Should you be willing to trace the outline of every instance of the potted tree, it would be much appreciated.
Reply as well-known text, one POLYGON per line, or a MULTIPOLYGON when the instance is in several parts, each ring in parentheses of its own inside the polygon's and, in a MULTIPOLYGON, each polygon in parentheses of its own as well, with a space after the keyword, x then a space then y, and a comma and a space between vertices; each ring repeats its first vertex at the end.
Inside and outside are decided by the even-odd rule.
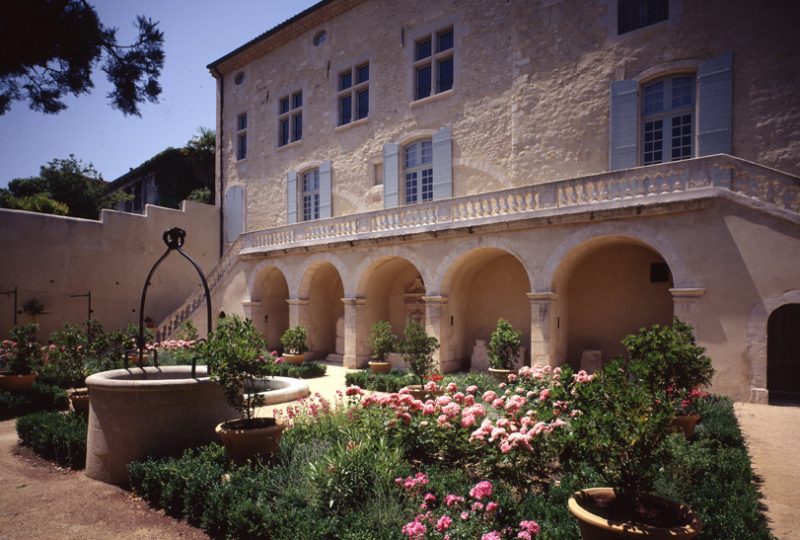
POLYGON ((280 340, 285 349, 283 357, 286 362, 292 364, 302 364, 304 360, 304 354, 308 349, 307 342, 307 329, 301 325, 287 329, 281 337, 280 340))
POLYGON ((424 399, 436 390, 431 388, 426 388, 425 380, 431 378, 434 374, 435 367, 432 354, 439 346, 438 340, 434 337, 427 335, 424 328, 418 321, 408 320, 404 332, 404 339, 400 346, 401 351, 410 371, 419 381, 419 385, 411 385, 407 387, 410 393, 418 399, 424 399))
POLYGON ((76 325, 65 323, 64 327, 52 335, 53 344, 49 354, 49 363, 44 369, 44 376, 55 379, 61 387, 66 387, 71 406, 74 411, 84 416, 88 416, 89 408, 89 391, 84 385, 85 378, 88 374, 86 358, 87 352, 87 341, 80 327, 76 325))
POLYGON ((637 538, 692 539, 701 532, 701 523, 688 506, 650 494, 659 465, 662 461, 663 443, 673 416, 673 410, 665 389, 652 388, 649 383, 660 376, 649 372, 665 367, 659 363, 652 363, 648 343, 652 344, 652 329, 624 339, 630 355, 627 359, 616 358, 596 374, 593 380, 576 388, 573 406, 584 412, 572 422, 572 448, 565 454, 589 464, 602 473, 611 486, 585 489, 573 494, 568 503, 569 510, 578 520, 583 540, 608 540, 637 538))
POLYGON ((11 340, 3 340, 0 350, 0 389, 11 391, 24 391, 30 389, 38 374, 34 371, 41 363, 41 350, 36 338, 36 333, 38 329, 38 325, 34 323, 14 326, 10 333, 11 340))
POLYGON ((371 327, 370 333, 368 337, 368 343, 372 350, 372 356, 373 360, 369 362, 370 370, 375 373, 389 373, 392 368, 392 363, 387 360, 387 354, 395 350, 397 343, 397 337, 391 333, 391 324, 387 321, 377 321, 371 327))
POLYGON ((513 366, 519 354, 521 346, 521 333, 513 328, 509 322, 502 318, 497 321, 496 329, 492 332, 489 343, 488 349, 489 365, 490 363, 489 372, 500 382, 508 382, 508 374, 515 373, 513 366))
POLYGON ((222 440, 229 458, 240 463, 256 455, 270 455, 276 452, 284 426, 273 417, 256 418, 256 408, 264 404, 264 398, 257 390, 257 381, 268 376, 268 362, 264 354, 266 344, 249 319, 243 319, 237 316, 229 316, 220 320, 217 327, 209 336, 206 342, 197 346, 198 353, 208 364, 212 378, 220 384, 229 405, 240 413, 240 417, 220 423, 216 428, 216 432, 222 440))

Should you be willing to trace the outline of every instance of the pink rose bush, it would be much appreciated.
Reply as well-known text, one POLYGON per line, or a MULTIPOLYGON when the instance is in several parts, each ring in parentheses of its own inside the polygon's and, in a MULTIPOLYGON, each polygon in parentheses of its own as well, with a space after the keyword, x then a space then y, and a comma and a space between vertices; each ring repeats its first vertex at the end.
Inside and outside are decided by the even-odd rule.
POLYGON ((402 488, 411 499, 418 499, 421 495, 424 501, 420 506, 421 512, 403 526, 401 530, 402 535, 410 540, 441 539, 451 540, 462 539, 499 540, 516 538, 531 539, 541 531, 540 527, 534 520, 523 520, 515 527, 503 526, 498 519, 501 512, 500 504, 491 498, 493 494, 493 484, 487 480, 480 481, 469 490, 469 497, 448 493, 442 498, 443 504, 438 504, 440 498, 429 492, 422 496, 422 488, 428 485, 428 477, 422 472, 406 478, 398 478, 395 483, 402 488))

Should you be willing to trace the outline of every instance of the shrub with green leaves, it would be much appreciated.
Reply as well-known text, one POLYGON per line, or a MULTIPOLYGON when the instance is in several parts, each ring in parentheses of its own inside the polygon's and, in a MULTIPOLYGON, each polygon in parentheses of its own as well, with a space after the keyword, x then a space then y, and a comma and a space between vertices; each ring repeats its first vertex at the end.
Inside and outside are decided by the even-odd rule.
POLYGON ((414 383, 414 379, 413 375, 402 373, 375 373, 365 370, 349 372, 345 375, 346 386, 357 386, 364 389, 382 392, 398 392, 404 387, 414 383))
POLYGON ((404 334, 404 339, 400 347, 404 359, 407 363, 411 372, 415 375, 421 385, 425 385, 425 378, 431 375, 435 369, 433 358, 433 354, 439 347, 438 340, 434 337, 428 335, 420 322, 410 319, 406 323, 404 334))
POLYGON ((267 371, 270 375, 306 379, 321 377, 325 375, 327 371, 327 365, 316 362, 308 362, 310 363, 298 364, 274 363, 268 364, 267 371))
POLYGON ((37 412, 17 418, 16 426, 17 432, 22 444, 31 447, 34 452, 46 459, 52 460, 61 465, 75 469, 81 469, 85 467, 87 430, 87 422, 84 417, 76 413, 44 412, 37 412))
POLYGON ((386 356, 397 348, 397 337, 392 334, 391 324, 387 321, 380 320, 376 322, 371 326, 370 333, 368 337, 368 344, 372 350, 372 359, 378 362, 385 362, 386 356))
POLYGON ((40 411, 66 410, 68 406, 68 397, 65 390, 57 386, 43 383, 36 379, 29 390, 17 392, 0 391, 0 419, 9 418, 23 414, 40 411))
POLYGON ((498 320, 496 328, 491 335, 488 347, 488 355, 491 368, 508 370, 512 368, 519 354, 521 346, 521 333, 513 328, 509 322, 501 318, 498 320))
POLYGON ((307 329, 300 325, 287 329, 280 338, 281 343, 285 349, 285 353, 290 354, 299 355, 304 353, 308 350, 307 341, 307 329))
POLYGON ((36 336, 38 325, 33 323, 14 326, 10 332, 10 340, 3 340, 0 346, 0 370, 7 371, 17 375, 29 375, 41 366, 42 354, 40 345, 37 340, 36 336))

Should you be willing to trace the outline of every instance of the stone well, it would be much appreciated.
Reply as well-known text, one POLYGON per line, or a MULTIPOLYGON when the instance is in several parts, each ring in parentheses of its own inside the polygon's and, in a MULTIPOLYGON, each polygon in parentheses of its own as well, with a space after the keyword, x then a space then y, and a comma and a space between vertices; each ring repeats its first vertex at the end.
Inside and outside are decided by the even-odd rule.
MULTIPOLYGON (((86 474, 91 478, 116 485, 128 485, 128 475, 126 467, 129 462, 151 456, 177 455, 185 449, 218 440, 214 430, 220 422, 239 417, 238 412, 227 405, 221 387, 207 377, 207 366, 197 366, 196 377, 191 378, 191 366, 168 366, 157 368, 153 367, 121 369, 94 374, 85 380, 90 392, 90 405, 86 465, 86 474)), ((307 385, 299 380, 277 377, 269 381, 268 402, 272 404, 297 399, 308 394, 307 385)))

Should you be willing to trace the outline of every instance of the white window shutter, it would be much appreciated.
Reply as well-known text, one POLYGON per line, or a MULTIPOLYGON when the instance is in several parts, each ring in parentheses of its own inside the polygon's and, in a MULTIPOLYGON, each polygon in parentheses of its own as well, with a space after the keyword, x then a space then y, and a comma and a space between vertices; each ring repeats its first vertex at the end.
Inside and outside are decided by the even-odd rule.
POLYGON ((449 198, 453 197, 452 180, 452 131, 450 127, 444 127, 433 134, 432 140, 433 154, 432 167, 433 165, 433 200, 449 198))
POLYGON ((287 220, 288 224, 293 224, 297 223, 297 200, 298 196, 297 187, 297 173, 294 171, 289 171, 287 175, 287 220))
POLYGON ((637 97, 638 83, 634 80, 620 80, 612 82, 611 89, 610 120, 610 136, 609 169, 612 171, 636 167, 637 161, 637 97))
POLYGON ((226 191, 225 220, 225 239, 228 244, 234 242, 243 231, 243 220, 244 216, 243 199, 243 186, 232 186, 226 191))
POLYGON ((320 217, 321 219, 330 218, 332 214, 331 209, 331 160, 327 160, 323 162, 319 168, 320 217))
POLYGON ((699 95, 698 156, 703 156, 723 153, 731 154, 732 119, 732 52, 713 58, 700 65, 697 77, 699 95))
POLYGON ((384 186, 384 208, 393 208, 399 205, 398 195, 399 155, 399 146, 395 143, 386 143, 383 148, 384 186))

